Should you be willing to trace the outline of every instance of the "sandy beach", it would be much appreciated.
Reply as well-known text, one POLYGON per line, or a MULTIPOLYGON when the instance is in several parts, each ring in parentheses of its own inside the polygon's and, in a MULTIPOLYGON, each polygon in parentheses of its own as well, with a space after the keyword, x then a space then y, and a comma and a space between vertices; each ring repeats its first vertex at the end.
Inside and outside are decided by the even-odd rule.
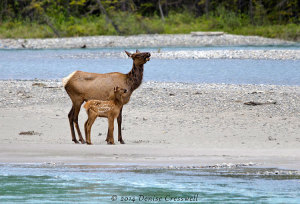
MULTIPOLYGON (((134 92, 129 103, 123 108, 123 137, 126 144, 107 145, 105 141, 107 130, 107 119, 97 119, 92 129, 92 139, 93 145, 77 144, 72 143, 67 115, 71 107, 71 102, 62 86, 61 81, 39 81, 1 80, 0 85, 0 140, 0 163, 56 163, 69 164, 130 165, 175 168, 225 167, 242 166, 273 167, 300 170, 300 86, 252 85, 200 84, 146 82, 134 92)), ((243 59, 300 60, 300 50, 296 49, 204 50, 167 51, 158 47, 225 46, 293 46, 297 43, 254 36, 242 36, 225 34, 217 36, 195 36, 187 34, 184 35, 148 35, 126 36, 105 36, 51 39, 0 39, 0 49, 40 49, 79 48, 84 45, 88 48, 158 48, 150 54, 152 59, 243 59)), ((63 55, 59 58, 93 59, 102 58, 126 58, 125 52, 90 52, 83 54, 63 55)), ((85 111, 80 111, 79 122, 82 133, 84 123, 87 118, 85 111)), ((117 130, 115 121, 115 141, 117 138, 117 130)))
MULTIPOLYGON (((62 163, 132 165, 176 168, 181 167, 190 168, 219 165, 229 166, 238 165, 250 165, 300 170, 300 103, 300 86, 250 85, 196 84, 145 82, 139 89, 134 92, 129 103, 124 108, 123 115, 123 137, 126 144, 107 145, 105 141, 107 126, 106 119, 97 119, 92 129, 92 138, 93 145, 79 144, 72 144, 67 115, 71 106, 71 102, 62 86, 61 81, 20 81, 10 80, 0 82, 1 91, 0 96, 0 161, 2 163, 62 163), (251 103, 246 106, 246 102, 254 102, 260 104, 255 106, 251 103)), ((87 117, 85 112, 81 111, 79 119, 81 130, 87 117)), ((115 141, 117 138, 117 128, 115 128, 115 141)))

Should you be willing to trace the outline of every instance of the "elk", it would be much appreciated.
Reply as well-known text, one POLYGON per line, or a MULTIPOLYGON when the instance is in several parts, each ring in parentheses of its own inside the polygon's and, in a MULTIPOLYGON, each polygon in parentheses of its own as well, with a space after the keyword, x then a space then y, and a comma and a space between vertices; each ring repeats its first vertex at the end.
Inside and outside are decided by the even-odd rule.
POLYGON ((113 95, 111 100, 107 101, 95 100, 91 100, 87 101, 84 105, 84 107, 86 110, 88 117, 87 121, 86 121, 84 126, 85 130, 86 142, 88 144, 92 144, 91 141, 91 128, 93 124, 97 117, 104 117, 108 119, 108 131, 106 141, 111 144, 114 144, 113 132, 114 130, 114 121, 117 116, 118 116, 123 105, 123 95, 128 91, 125 89, 121 89, 123 88, 115 87, 114 90, 114 95, 113 95))
MULTIPOLYGON (((80 110, 81 106, 84 101, 93 100, 91 99, 100 100, 108 100, 113 91, 113 88, 117 86, 122 87, 127 90, 123 97, 123 105, 128 103, 133 92, 135 90, 141 85, 143 78, 144 64, 150 60, 151 53, 147 52, 141 52, 136 49, 136 53, 130 53, 126 51, 125 52, 133 61, 133 65, 131 71, 126 74, 115 72, 102 74, 96 73, 91 73, 80 71, 76 71, 72 73, 68 76, 63 79, 63 85, 72 102, 72 107, 68 115, 71 132, 72 140, 75 143, 79 143, 75 135, 74 124, 78 134, 79 140, 83 145, 85 143, 80 130, 78 123, 78 117, 80 110)), ((122 122, 122 107, 121 107, 119 115, 117 118, 118 126, 118 141, 122 144, 126 144, 122 138, 121 126, 122 122)), ((110 144, 111 140, 106 142, 110 144)))

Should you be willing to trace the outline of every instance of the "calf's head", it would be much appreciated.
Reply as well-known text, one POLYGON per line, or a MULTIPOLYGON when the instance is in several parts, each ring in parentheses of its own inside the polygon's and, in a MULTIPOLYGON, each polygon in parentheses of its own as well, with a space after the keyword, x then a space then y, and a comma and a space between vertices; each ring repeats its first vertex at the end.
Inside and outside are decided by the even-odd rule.
POLYGON ((121 88, 119 86, 115 86, 117 87, 114 87, 114 95, 115 99, 120 100, 118 101, 122 101, 122 99, 123 95, 124 95, 128 92, 127 89, 121 88))

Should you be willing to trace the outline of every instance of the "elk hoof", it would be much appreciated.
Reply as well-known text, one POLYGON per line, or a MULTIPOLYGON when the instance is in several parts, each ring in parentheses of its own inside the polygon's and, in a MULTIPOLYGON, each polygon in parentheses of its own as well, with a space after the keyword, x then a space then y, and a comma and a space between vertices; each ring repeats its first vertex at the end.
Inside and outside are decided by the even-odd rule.
POLYGON ((115 145, 115 143, 110 141, 107 141, 107 144, 110 145, 115 145))
POLYGON ((79 142, 75 139, 76 140, 72 140, 75 144, 79 144, 79 142))
POLYGON ((79 141, 83 144, 85 144, 86 143, 84 139, 80 139, 79 141))
POLYGON ((125 144, 125 143, 122 138, 120 141, 119 139, 120 144, 125 144))
POLYGON ((86 142, 87 145, 94 145, 90 142, 86 142))

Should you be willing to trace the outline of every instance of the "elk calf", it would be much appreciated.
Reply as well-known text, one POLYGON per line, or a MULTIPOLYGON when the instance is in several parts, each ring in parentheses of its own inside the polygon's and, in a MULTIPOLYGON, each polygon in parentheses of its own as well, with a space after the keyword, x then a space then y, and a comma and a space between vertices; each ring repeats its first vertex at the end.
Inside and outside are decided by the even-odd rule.
POLYGON ((88 118, 86 122, 84 127, 85 129, 86 140, 87 144, 92 144, 90 135, 91 133, 91 128, 93 124, 97 117, 104 117, 108 119, 108 131, 106 140, 108 144, 114 144, 113 132, 114 130, 114 119, 118 117, 121 109, 123 105, 123 95, 128 91, 125 89, 121 89, 123 88, 115 87, 114 90, 114 94, 112 98, 113 99, 108 101, 94 100, 90 100, 85 103, 84 108, 85 108, 88 115, 88 118))

